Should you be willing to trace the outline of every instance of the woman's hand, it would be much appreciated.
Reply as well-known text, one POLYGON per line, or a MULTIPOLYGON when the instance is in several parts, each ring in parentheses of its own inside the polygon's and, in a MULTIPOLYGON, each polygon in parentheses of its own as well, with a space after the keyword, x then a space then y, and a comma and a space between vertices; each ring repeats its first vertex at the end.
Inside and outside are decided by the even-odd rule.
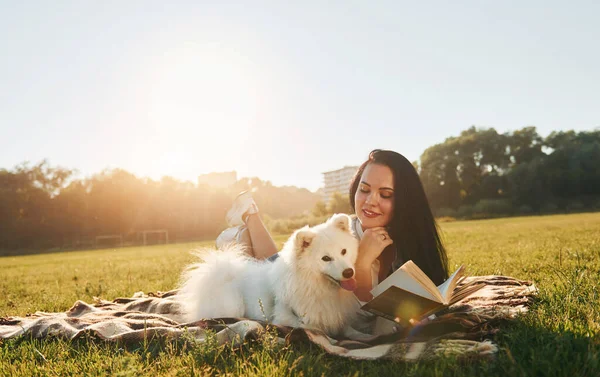
POLYGON ((376 227, 365 230, 362 239, 360 240, 358 256, 356 263, 357 268, 369 268, 382 252, 385 248, 393 243, 389 235, 384 227, 376 227))
POLYGON ((357 297, 362 301, 369 302, 373 297, 370 292, 372 288, 372 265, 386 247, 393 243, 384 227, 377 227, 365 230, 362 238, 359 244, 359 250, 357 260, 355 266, 356 274, 357 288, 354 292, 357 297))

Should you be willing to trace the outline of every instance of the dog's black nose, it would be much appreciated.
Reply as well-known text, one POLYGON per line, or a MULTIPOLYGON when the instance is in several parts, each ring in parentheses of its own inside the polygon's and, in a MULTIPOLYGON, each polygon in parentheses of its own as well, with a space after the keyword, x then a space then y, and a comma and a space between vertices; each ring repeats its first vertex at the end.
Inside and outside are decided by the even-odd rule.
POLYGON ((351 268, 347 268, 349 269, 345 269, 342 274, 344 278, 351 278, 354 274, 354 270, 351 268))

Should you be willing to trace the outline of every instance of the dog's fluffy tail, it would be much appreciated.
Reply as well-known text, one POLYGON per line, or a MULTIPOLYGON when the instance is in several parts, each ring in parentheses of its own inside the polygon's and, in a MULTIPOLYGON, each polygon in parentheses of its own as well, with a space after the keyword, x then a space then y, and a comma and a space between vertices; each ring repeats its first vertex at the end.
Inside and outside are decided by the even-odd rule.
POLYGON ((184 271, 179 295, 187 311, 186 318, 188 322, 196 321, 205 318, 234 317, 243 317, 245 309, 243 296, 235 278, 243 273, 244 263, 247 263, 249 257, 243 252, 243 245, 230 244, 222 251, 211 249, 196 250, 195 253, 202 262, 191 265, 184 271))

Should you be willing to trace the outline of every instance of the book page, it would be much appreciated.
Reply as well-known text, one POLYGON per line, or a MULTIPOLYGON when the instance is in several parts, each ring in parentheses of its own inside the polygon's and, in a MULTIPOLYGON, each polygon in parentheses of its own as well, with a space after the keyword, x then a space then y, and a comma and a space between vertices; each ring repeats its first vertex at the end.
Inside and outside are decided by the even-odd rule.
POLYGON ((407 323, 411 319, 418 319, 444 308, 445 306, 439 303, 404 290, 395 286, 392 286, 369 302, 362 306, 362 309, 391 320, 397 318, 401 319, 401 323, 407 323))
POLYGON ((443 298, 435 284, 431 280, 412 260, 410 260, 403 264, 399 269, 403 270, 409 274, 440 303, 443 302, 443 298))
POLYGON ((412 275, 400 268, 399 268, 374 288, 371 290, 371 294, 375 297, 382 293, 392 286, 396 286, 420 296, 431 300, 439 302, 440 300, 423 287, 418 281, 414 279, 412 275))
POLYGON ((450 301, 457 283, 463 275, 464 271, 464 266, 460 266, 445 282, 438 286, 440 292, 443 299, 443 303, 447 305, 450 301))

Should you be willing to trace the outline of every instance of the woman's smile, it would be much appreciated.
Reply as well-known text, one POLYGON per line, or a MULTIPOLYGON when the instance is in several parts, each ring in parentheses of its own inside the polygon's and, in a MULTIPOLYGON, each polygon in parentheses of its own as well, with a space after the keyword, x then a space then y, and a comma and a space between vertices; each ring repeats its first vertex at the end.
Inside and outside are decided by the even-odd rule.
POLYGON ((363 214, 368 218, 374 218, 381 215, 381 214, 376 212, 365 209, 362 209, 363 214))

